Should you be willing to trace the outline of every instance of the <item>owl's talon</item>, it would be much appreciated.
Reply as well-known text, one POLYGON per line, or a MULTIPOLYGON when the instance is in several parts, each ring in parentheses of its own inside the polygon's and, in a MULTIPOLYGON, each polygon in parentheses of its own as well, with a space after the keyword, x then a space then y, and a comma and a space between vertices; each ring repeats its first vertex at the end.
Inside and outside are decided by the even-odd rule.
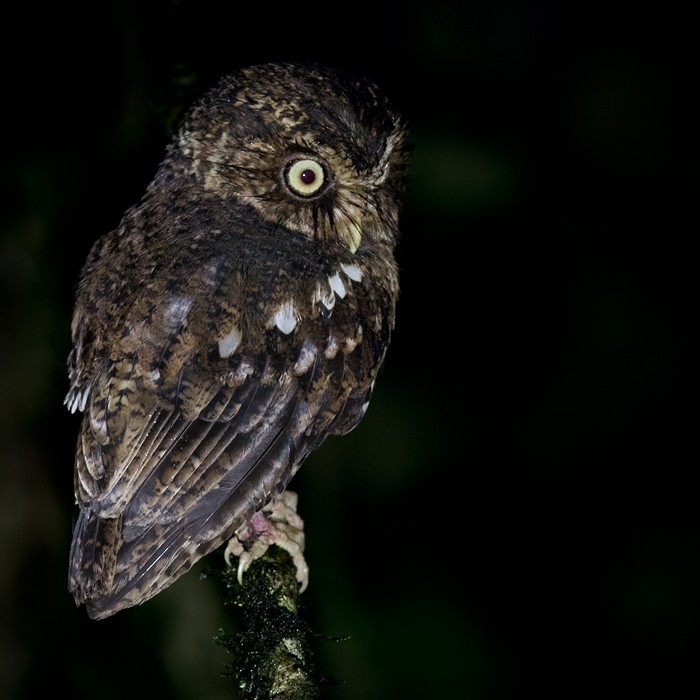
POLYGON ((270 546, 274 544, 282 548, 290 554, 296 569, 296 577, 300 585, 300 593, 308 587, 309 569, 303 555, 304 543, 303 521, 296 511, 298 498, 296 492, 284 491, 276 501, 253 515, 251 519, 239 529, 229 541, 224 552, 224 557, 228 566, 232 566, 231 556, 238 557, 237 578, 242 585, 243 574, 255 560, 263 556, 270 546))

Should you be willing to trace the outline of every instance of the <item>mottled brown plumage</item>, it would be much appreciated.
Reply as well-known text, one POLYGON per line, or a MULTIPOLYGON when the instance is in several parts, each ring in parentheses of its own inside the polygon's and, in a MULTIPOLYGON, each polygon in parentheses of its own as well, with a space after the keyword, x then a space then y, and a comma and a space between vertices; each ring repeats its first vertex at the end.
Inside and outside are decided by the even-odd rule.
POLYGON ((391 335, 399 286, 393 250, 398 236, 398 213, 408 155, 403 123, 373 83, 343 77, 326 67, 267 63, 225 77, 188 112, 142 201, 126 212, 118 228, 96 242, 84 266, 71 327, 74 345, 69 360, 68 408, 83 412, 75 469, 75 490, 79 510, 70 557, 69 587, 78 604, 85 603, 91 617, 102 618, 152 597, 233 535, 255 513, 281 493, 303 460, 329 435, 349 432, 361 420, 391 335))

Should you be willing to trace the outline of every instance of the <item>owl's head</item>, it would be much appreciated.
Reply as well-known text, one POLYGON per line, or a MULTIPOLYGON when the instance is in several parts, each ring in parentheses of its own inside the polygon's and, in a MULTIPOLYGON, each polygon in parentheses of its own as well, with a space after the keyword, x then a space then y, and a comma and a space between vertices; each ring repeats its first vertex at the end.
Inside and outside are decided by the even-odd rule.
POLYGON ((265 220, 314 239, 345 247, 353 253, 365 243, 394 244, 397 236, 399 204, 403 190, 408 157, 405 123, 372 81, 346 76, 326 66, 287 63, 256 65, 226 76, 187 113, 170 147, 169 167, 176 168, 176 176, 188 178, 207 196, 236 201, 254 207, 265 220))

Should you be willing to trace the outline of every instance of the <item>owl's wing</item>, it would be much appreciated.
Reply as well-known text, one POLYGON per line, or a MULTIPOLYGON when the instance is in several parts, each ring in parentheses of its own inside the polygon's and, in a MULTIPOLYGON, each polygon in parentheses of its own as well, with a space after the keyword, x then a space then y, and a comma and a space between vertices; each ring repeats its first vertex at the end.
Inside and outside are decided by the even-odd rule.
POLYGON ((231 536, 249 517, 282 491, 303 460, 336 423, 344 430, 356 421, 369 392, 369 384, 360 380, 348 353, 339 352, 330 358, 307 340, 292 354, 242 354, 223 379, 193 360, 182 365, 175 385, 154 390, 153 377, 136 372, 133 358, 105 364, 92 383, 89 398, 77 388, 72 391, 85 406, 76 460, 76 491, 81 508, 74 532, 70 568, 70 587, 78 603, 86 602, 91 617, 103 617, 152 597, 231 536))

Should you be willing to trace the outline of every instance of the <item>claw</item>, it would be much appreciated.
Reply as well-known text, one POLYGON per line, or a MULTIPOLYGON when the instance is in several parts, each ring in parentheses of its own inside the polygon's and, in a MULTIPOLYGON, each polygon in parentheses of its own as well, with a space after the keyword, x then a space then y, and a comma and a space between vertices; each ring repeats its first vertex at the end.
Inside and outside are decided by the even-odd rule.
POLYGON ((308 587, 309 569, 303 555, 304 543, 303 521, 296 511, 298 499, 296 492, 284 491, 276 501, 253 515, 251 519, 237 531, 229 541, 224 552, 225 562, 232 567, 231 556, 238 557, 237 578, 242 585, 243 574, 255 560, 263 556, 270 546, 274 544, 282 548, 290 554, 296 569, 296 577, 300 585, 300 593, 308 587))

